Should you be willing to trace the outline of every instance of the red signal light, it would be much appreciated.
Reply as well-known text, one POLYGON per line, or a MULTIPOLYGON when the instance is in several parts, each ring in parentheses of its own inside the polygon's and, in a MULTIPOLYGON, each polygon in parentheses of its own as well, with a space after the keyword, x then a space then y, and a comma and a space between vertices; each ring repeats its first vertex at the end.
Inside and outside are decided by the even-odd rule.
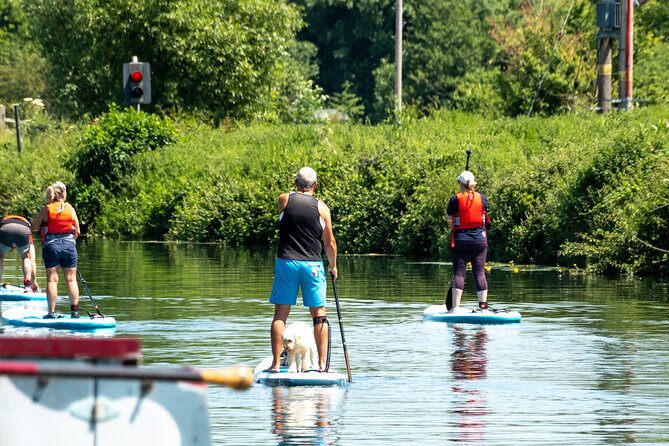
POLYGON ((141 82, 143 78, 143 73, 140 71, 135 71, 130 74, 130 79, 134 82, 141 82))

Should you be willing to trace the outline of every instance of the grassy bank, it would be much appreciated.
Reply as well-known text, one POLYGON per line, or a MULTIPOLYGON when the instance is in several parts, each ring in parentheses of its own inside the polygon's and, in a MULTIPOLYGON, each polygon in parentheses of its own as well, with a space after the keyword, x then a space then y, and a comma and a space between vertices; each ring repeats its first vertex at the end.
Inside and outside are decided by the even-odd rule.
POLYGON ((122 164, 112 184, 94 180, 84 186, 82 170, 71 169, 92 141, 80 138, 81 129, 49 133, 28 143, 19 158, 9 138, 3 143, 0 161, 6 179, 0 187, 3 211, 36 214, 45 185, 58 178, 73 185, 72 201, 86 210, 93 194, 97 200, 96 210, 81 216, 89 233, 118 237, 216 242, 243 246, 270 245, 276 241, 276 197, 292 187, 292 175, 303 165, 310 165, 320 174, 317 195, 331 207, 340 250, 355 253, 375 252, 447 257, 451 232, 444 217, 447 201, 456 188, 455 178, 464 167, 466 147, 473 149, 470 167, 491 204, 490 260, 545 264, 587 265, 594 270, 660 274, 667 272, 669 181, 669 129, 669 107, 655 107, 604 116, 589 114, 542 118, 488 120, 478 116, 444 112, 424 120, 405 119, 401 125, 360 126, 343 124, 254 126, 230 129, 213 129, 205 126, 183 125, 174 143, 158 144, 150 150, 123 151, 110 162, 122 164))

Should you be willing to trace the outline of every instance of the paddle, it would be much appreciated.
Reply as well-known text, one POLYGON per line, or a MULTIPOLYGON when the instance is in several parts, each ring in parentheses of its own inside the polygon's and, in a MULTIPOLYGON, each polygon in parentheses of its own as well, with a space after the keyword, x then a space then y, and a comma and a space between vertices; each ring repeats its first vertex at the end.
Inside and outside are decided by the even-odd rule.
POLYGON ((335 300, 340 330, 342 341, 345 360, 347 370, 348 380, 350 383, 352 380, 351 371, 344 332, 343 324, 342 324, 340 307, 338 298, 338 294, 336 286, 336 281, 333 273, 331 276, 335 300))
POLYGON ((250 368, 238 367, 216 370, 172 369, 144 368, 138 368, 122 366, 89 366, 58 364, 46 364, 24 361, 0 361, 0 374, 14 375, 56 377, 81 378, 126 379, 156 380, 161 381, 191 381, 222 385, 240 390, 248 388, 253 383, 253 373, 250 368))
POLYGON ((93 298, 86 281, 85 281, 78 268, 77 269, 77 274, 85 289, 96 311, 99 316, 104 317, 104 316, 100 311, 98 306, 93 298))
MULTIPOLYGON (((453 308, 452 295, 452 282, 451 282, 446 296, 445 303, 447 311, 449 311, 453 308)), ((472 152, 470 148, 467 148, 466 153, 467 156, 466 161, 465 171, 469 171, 469 162, 472 152)))

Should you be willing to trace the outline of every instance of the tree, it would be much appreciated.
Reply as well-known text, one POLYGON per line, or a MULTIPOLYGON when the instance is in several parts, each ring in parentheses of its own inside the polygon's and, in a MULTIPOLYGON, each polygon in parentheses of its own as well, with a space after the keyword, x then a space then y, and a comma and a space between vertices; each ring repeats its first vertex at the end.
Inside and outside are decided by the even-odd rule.
POLYGON ((291 0, 301 8, 307 26, 298 33, 298 38, 313 43, 318 49, 318 61, 320 69, 317 81, 323 88, 326 94, 331 95, 344 91, 344 83, 349 82, 351 87, 349 92, 360 97, 368 115, 374 108, 375 80, 372 72, 380 66, 383 58, 392 60, 394 49, 394 0, 291 0))
POLYGON ((491 37, 501 47, 496 59, 500 72, 495 80, 505 105, 505 114, 513 116, 531 113, 552 114, 570 110, 583 96, 590 104, 592 100, 591 80, 595 79, 595 58, 589 56, 595 53, 594 27, 588 25, 594 16, 593 7, 588 0, 575 0, 566 3, 555 0, 547 0, 540 3, 527 2, 522 6, 520 18, 502 19, 492 21, 491 37))
POLYGON ((48 91, 54 106, 61 115, 80 116, 87 113, 96 115, 106 110, 109 102, 121 102, 122 64, 135 55, 142 61, 150 62, 152 70, 152 98, 155 108, 204 112, 217 120, 224 117, 247 118, 265 112, 263 108, 272 105, 272 81, 285 64, 278 63, 288 56, 287 52, 301 23, 297 9, 281 0, 147 0, 140 2, 125 0, 22 0, 33 25, 31 29, 49 63, 48 91))
POLYGON ((664 103, 669 102, 669 85, 666 74, 669 70, 669 4, 655 0, 650 0, 635 10, 635 35, 634 74, 633 85, 635 98, 653 103, 664 103))
POLYGON ((405 97, 408 102, 424 106, 450 105, 457 85, 466 74, 484 65, 493 55, 496 49, 495 42, 488 37, 488 25, 486 21, 496 10, 484 9, 483 2, 476 0, 425 0, 414 4, 406 11, 407 23, 405 33, 405 97))
POLYGON ((45 89, 45 65, 36 48, 29 39, 24 17, 14 3, 8 0, 0 0, 0 102, 7 104, 13 103, 25 98, 34 98, 41 97, 45 89))

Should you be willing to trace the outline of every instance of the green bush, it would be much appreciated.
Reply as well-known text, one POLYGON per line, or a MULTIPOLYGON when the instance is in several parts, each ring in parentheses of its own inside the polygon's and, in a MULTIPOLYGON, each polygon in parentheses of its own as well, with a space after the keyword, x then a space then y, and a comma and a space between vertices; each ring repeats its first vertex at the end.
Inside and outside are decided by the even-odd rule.
POLYGON ((210 242, 238 246, 268 246, 277 242, 277 196, 292 189, 294 173, 303 165, 314 167, 320 179, 316 194, 331 207, 335 234, 341 252, 397 254, 449 258, 451 234, 445 216, 448 199, 457 190, 456 177, 464 169, 466 148, 474 150, 469 166, 476 176, 479 190, 487 195, 493 222, 489 243, 490 261, 588 266, 592 271, 666 274, 669 257, 669 175, 668 106, 638 109, 628 113, 569 115, 547 118, 492 119, 460 112, 437 112, 431 118, 418 119, 411 110, 397 117, 398 124, 371 126, 346 123, 298 125, 269 124, 214 129, 191 120, 181 122, 178 141, 171 124, 140 113, 113 110, 98 122, 86 125, 76 147, 70 145, 80 133, 51 131, 29 144, 22 157, 11 151, 11 138, 0 139, 0 165, 6 169, 8 181, 0 184, 0 196, 7 211, 36 212, 42 202, 44 185, 57 179, 66 181, 81 220, 97 234, 140 239, 210 242))
MULTIPOLYGON (((135 169, 134 157, 142 152, 159 149, 176 141, 176 132, 170 122, 130 108, 122 110, 112 105, 109 112, 104 114, 97 120, 85 126, 81 137, 73 154, 66 162, 66 167, 74 172, 75 179, 74 192, 70 195, 77 203, 80 215, 95 216, 100 214, 103 204, 122 192, 135 169)), ((92 221, 86 218, 81 218, 82 225, 88 226, 92 221)))

